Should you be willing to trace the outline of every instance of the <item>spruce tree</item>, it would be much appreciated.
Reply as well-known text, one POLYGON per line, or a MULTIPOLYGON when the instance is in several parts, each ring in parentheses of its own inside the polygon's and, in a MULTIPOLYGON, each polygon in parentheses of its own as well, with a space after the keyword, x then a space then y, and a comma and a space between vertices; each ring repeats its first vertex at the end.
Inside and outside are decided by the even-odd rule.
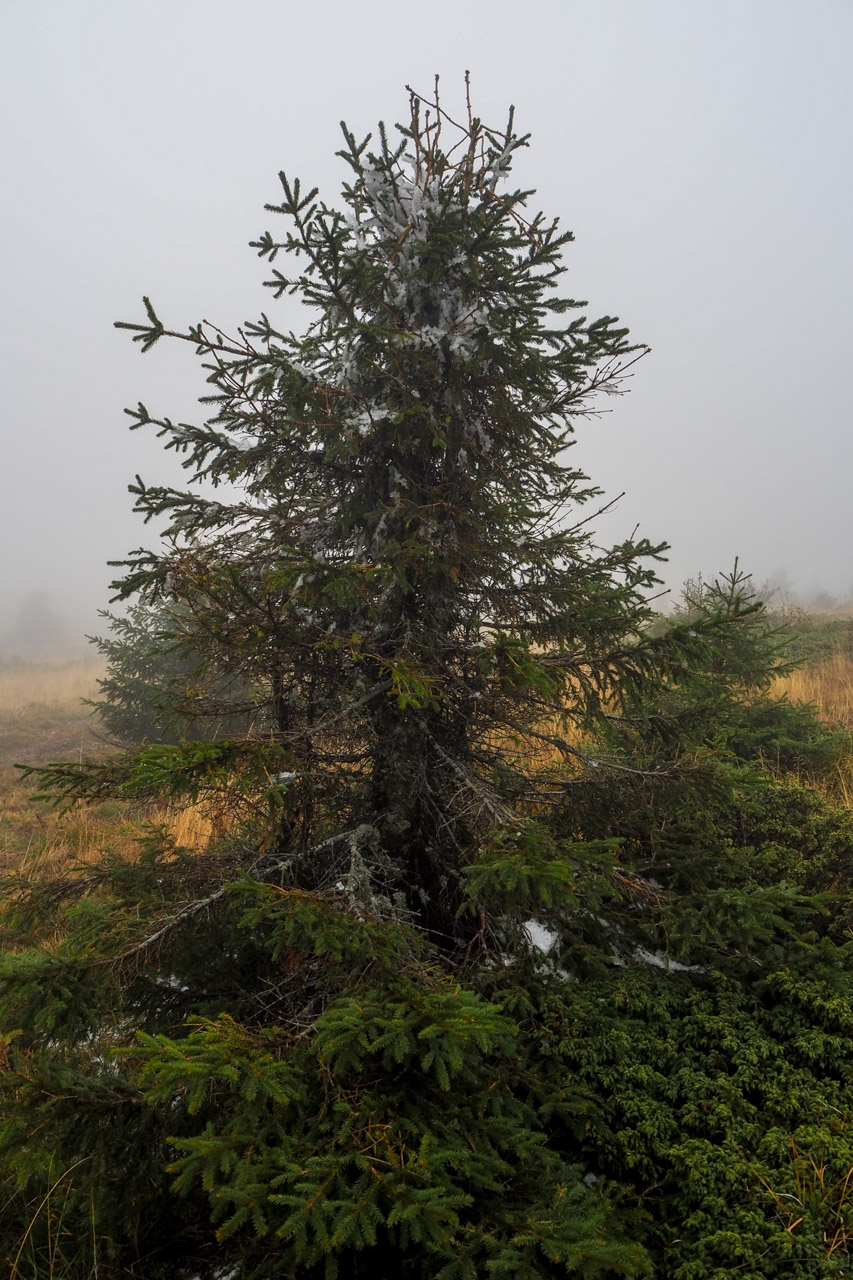
MULTIPOLYGON (((253 245, 272 265, 271 294, 292 294, 311 308, 308 328, 294 336, 264 317, 230 337, 205 322, 170 330, 146 299, 147 320, 125 324, 145 351, 168 339, 193 347, 207 375, 209 419, 179 424, 138 404, 131 425, 154 429, 185 462, 190 488, 133 485, 139 513, 164 525, 162 547, 125 560, 117 595, 181 619, 202 675, 176 694, 178 712, 213 721, 253 708, 250 731, 150 743, 107 760, 55 764, 38 771, 44 787, 62 799, 199 800, 220 810, 220 837, 204 850, 182 850, 153 830, 135 860, 108 859, 50 882, 14 881, 3 894, 9 951, 0 978, 4 1059, 0 1165, 9 1199, 2 1245, 20 1276, 41 1277, 61 1259, 69 1277, 416 1277, 420 1280, 656 1274, 698 1280, 758 1241, 775 1267, 789 1241, 745 1155, 737 1169, 744 1214, 698 1244, 709 1210, 700 1168, 723 1131, 727 1153, 758 1146, 736 1090, 706 1124, 693 1105, 722 988, 737 991, 731 1026, 759 1028, 765 1062, 784 1058, 786 1029, 758 1014, 779 965, 796 962, 796 930, 817 929, 822 891, 850 857, 850 831, 807 806, 796 810, 826 853, 820 872, 805 874, 790 834, 795 809, 747 764, 751 699, 768 684, 776 644, 737 584, 660 631, 645 600, 662 547, 634 541, 602 550, 589 532, 598 492, 571 461, 573 429, 623 382, 641 352, 613 317, 592 321, 557 289, 571 235, 528 207, 532 192, 512 185, 512 168, 528 137, 446 114, 437 97, 411 96, 408 122, 361 141, 345 126, 343 210, 281 174, 283 235, 263 234, 253 245), (685 1034, 689 1098, 649 1083, 673 1012, 698 1005, 701 1034, 685 1034), (696 1145, 674 1155, 673 1125, 691 1123, 696 1145)), ((827 983, 843 970, 843 910, 820 937, 827 983)), ((809 1075, 803 1092, 818 1106, 838 1108, 843 1061, 826 1088, 809 1075)), ((761 1155, 760 1176, 781 1189, 779 1153, 761 1155)), ((817 1017, 798 1006, 797 1034, 818 1036, 817 1017)), ((822 1228, 818 1219, 801 1257, 811 1266, 822 1228)))
MULTIPOLYGON (((584 723, 648 672, 653 648, 643 634, 655 547, 629 542, 608 551, 595 547, 583 507, 599 494, 568 458, 575 420, 594 411, 597 396, 619 392, 627 370, 642 352, 610 316, 588 322, 579 303, 555 292, 570 234, 526 207, 531 192, 508 186, 513 159, 529 139, 515 134, 512 113, 504 131, 489 130, 473 115, 460 128, 412 94, 410 120, 393 143, 382 125, 373 148, 344 128, 343 158, 351 172, 341 213, 281 173, 285 237, 265 233, 253 246, 272 263, 288 252, 302 271, 267 281, 274 295, 294 294, 318 314, 300 336, 279 332, 265 315, 233 340, 203 322, 182 333, 165 329, 148 300, 146 324, 126 324, 145 351, 166 337, 193 344, 206 370, 215 416, 198 427, 151 415, 142 403, 131 414, 134 427, 154 427, 205 492, 135 484, 136 507, 146 520, 166 518, 165 551, 136 553, 117 585, 120 594, 179 609, 207 666, 250 683, 266 713, 269 737, 235 745, 236 755, 274 764, 287 785, 270 791, 272 818, 264 843, 311 885, 336 881, 355 856, 381 868, 382 889, 452 948, 468 943, 469 923, 460 917, 461 868, 487 832, 515 825, 514 801, 535 791, 536 744, 576 757, 563 728, 584 723), (227 483, 241 489, 239 500, 219 502, 209 489, 227 483)), ((227 771, 228 747, 215 755, 227 771)))
POLYGON ((87 703, 97 711, 98 723, 114 744, 127 746, 147 742, 166 743, 245 732, 259 717, 251 690, 213 672, 198 652, 195 639, 179 608, 161 603, 151 606, 137 601, 122 614, 100 613, 108 624, 109 634, 90 638, 106 664, 106 673, 99 683, 99 696, 87 703))
MULTIPOLYGON (((343 159, 351 172, 341 213, 281 173, 284 238, 265 233, 253 246, 273 265, 271 293, 296 295, 316 314, 305 334, 279 332, 265 315, 233 340, 202 322, 183 334, 167 330, 147 301, 148 322, 128 325, 145 351, 166 337, 194 344, 207 372, 214 416, 200 428, 133 410, 133 425, 154 427, 196 480, 240 485, 242 500, 219 502, 208 493, 136 485, 136 506, 146 519, 165 520, 166 552, 134 556, 118 592, 179 602, 208 663, 266 690, 267 715, 287 786, 267 840, 313 884, 339 876, 354 856, 381 867, 384 889, 452 947, 468 941, 460 917, 460 869, 485 832, 514 823, 509 802, 531 790, 530 747, 551 717, 579 722, 641 674, 648 657, 640 639, 653 547, 628 543, 607 552, 595 548, 581 510, 598 493, 567 457, 574 424, 603 394, 617 392, 639 350, 610 316, 589 323, 578 303, 555 292, 570 234, 526 207, 530 193, 510 186, 511 163, 528 138, 515 134, 512 113, 503 132, 488 129, 472 115, 461 129, 411 95, 411 119, 394 142, 381 125, 376 143, 344 131, 343 159), (295 270, 285 275, 276 264, 288 253, 295 270)), ((567 750, 558 728, 552 745, 567 750)))

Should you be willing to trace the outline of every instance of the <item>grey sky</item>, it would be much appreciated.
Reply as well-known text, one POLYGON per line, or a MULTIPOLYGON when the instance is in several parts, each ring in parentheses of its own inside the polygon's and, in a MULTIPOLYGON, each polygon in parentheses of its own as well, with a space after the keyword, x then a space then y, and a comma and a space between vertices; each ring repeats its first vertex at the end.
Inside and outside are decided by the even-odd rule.
POLYGON ((273 305, 248 241, 273 222, 262 204, 276 199, 280 167, 335 199, 346 170, 335 158, 342 116, 359 132, 405 114, 405 82, 428 89, 437 70, 448 102, 460 99, 464 68, 471 68, 477 111, 502 123, 510 100, 533 141, 516 173, 575 234, 565 287, 597 313, 618 313, 653 350, 606 418, 580 426, 575 458, 608 493, 627 492, 601 533, 611 541, 639 531, 672 544, 668 581, 727 567, 736 554, 760 579, 784 568, 801 590, 851 591, 853 338, 851 205, 853 5, 847 0, 537 0, 431 0, 430 4, 204 0, 1 0, 0 31, 3 449, 0 473, 0 633, 26 593, 43 589, 81 630, 107 597, 107 558, 119 558, 144 538, 125 487, 137 470, 152 482, 175 474, 155 441, 126 431, 122 408, 143 398, 152 410, 186 418, 203 387, 190 352, 159 347, 144 359, 112 322, 140 317, 143 292, 175 328, 205 316, 228 327, 273 305))

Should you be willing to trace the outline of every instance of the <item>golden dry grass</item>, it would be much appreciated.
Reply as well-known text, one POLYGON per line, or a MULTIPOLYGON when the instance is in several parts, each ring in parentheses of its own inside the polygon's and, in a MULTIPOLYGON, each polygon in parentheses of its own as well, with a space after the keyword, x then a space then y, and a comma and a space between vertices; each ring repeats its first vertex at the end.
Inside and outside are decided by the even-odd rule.
POLYGON ((0 716, 22 716, 34 708, 45 708, 58 715, 77 715, 81 713, 81 701, 96 695, 98 679, 104 675, 105 665, 101 658, 90 658, 66 662, 30 663, 0 663, 0 716))
POLYGON ((838 651, 822 662, 804 666, 777 680, 774 685, 774 692, 785 693, 791 701, 813 703, 822 719, 853 728, 853 657, 843 651, 838 651))
MULTIPOLYGON (((203 848, 213 835, 213 823, 199 806, 173 810, 162 807, 142 809, 117 802, 79 807, 63 815, 46 803, 32 801, 33 785, 23 780, 13 763, 39 764, 54 760, 88 757, 112 749, 99 735, 97 721, 81 700, 95 696, 104 665, 98 658, 60 663, 0 664, 0 871, 24 871, 34 875, 51 876, 74 864, 95 862, 109 852, 132 856, 147 826, 164 825, 182 847, 203 848)), ((774 692, 787 694, 791 701, 813 703, 822 719, 853 728, 853 657, 840 651, 823 661, 803 667, 775 681, 774 692)), ((848 804, 853 804, 853 758, 840 760, 834 777, 825 780, 821 787, 848 804)), ((535 758, 544 773, 555 764, 558 753, 541 743, 535 758)))
POLYGON ((94 806, 83 805, 63 814, 43 804, 34 804, 28 790, 22 788, 22 794, 0 801, 0 871, 19 873, 48 878, 62 874, 72 866, 96 863, 109 853, 134 858, 142 839, 152 826, 163 826, 179 845, 188 848, 203 848, 208 842, 214 829, 211 821, 200 809, 193 807, 175 811, 162 806, 134 809, 118 801, 94 806))
POLYGON ((50 804, 32 800, 33 786, 14 767, 15 763, 40 764, 55 760, 89 758, 113 749, 99 732, 97 721, 82 701, 95 696, 105 667, 100 659, 81 661, 0 665, 0 872, 23 872, 38 876, 52 876, 75 864, 96 862, 109 852, 132 857, 147 826, 164 825, 180 845, 196 848, 206 845, 213 831, 211 822, 198 807, 181 810, 132 806, 118 802, 80 806, 63 814, 50 804))
MULTIPOLYGON (((806 665, 774 681, 773 693, 787 695, 790 701, 812 704, 822 720, 834 725, 841 725, 853 732, 853 656, 846 652, 839 650, 823 661, 806 665)), ((830 773, 817 784, 820 790, 849 807, 853 807, 853 754, 847 754, 838 760, 830 773)))

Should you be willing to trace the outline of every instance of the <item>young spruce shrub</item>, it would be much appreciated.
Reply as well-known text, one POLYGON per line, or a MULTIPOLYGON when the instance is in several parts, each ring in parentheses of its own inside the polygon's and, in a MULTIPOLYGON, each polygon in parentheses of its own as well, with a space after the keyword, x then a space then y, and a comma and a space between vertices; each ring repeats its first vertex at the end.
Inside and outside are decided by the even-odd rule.
POLYGON ((182 740, 245 733, 257 718, 252 693, 220 668, 211 672, 197 649, 189 621, 178 607, 161 602, 155 606, 136 602, 123 614, 100 613, 108 624, 109 634, 91 638, 99 653, 106 661, 105 675, 99 682, 99 696, 88 703, 97 711, 98 723, 114 743, 129 746, 148 742, 174 745, 182 740))

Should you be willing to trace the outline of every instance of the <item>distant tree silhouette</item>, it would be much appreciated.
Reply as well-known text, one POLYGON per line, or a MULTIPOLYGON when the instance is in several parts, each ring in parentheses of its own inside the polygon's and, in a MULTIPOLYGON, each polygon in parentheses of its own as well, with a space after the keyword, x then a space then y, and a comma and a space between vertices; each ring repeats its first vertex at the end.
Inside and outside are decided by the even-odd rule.
POLYGON ((72 645, 72 639, 68 626, 51 603, 47 591, 36 590, 27 594, 20 603, 16 617, 8 629, 1 633, 0 649, 7 654, 22 658, 57 656, 67 653, 72 645))

